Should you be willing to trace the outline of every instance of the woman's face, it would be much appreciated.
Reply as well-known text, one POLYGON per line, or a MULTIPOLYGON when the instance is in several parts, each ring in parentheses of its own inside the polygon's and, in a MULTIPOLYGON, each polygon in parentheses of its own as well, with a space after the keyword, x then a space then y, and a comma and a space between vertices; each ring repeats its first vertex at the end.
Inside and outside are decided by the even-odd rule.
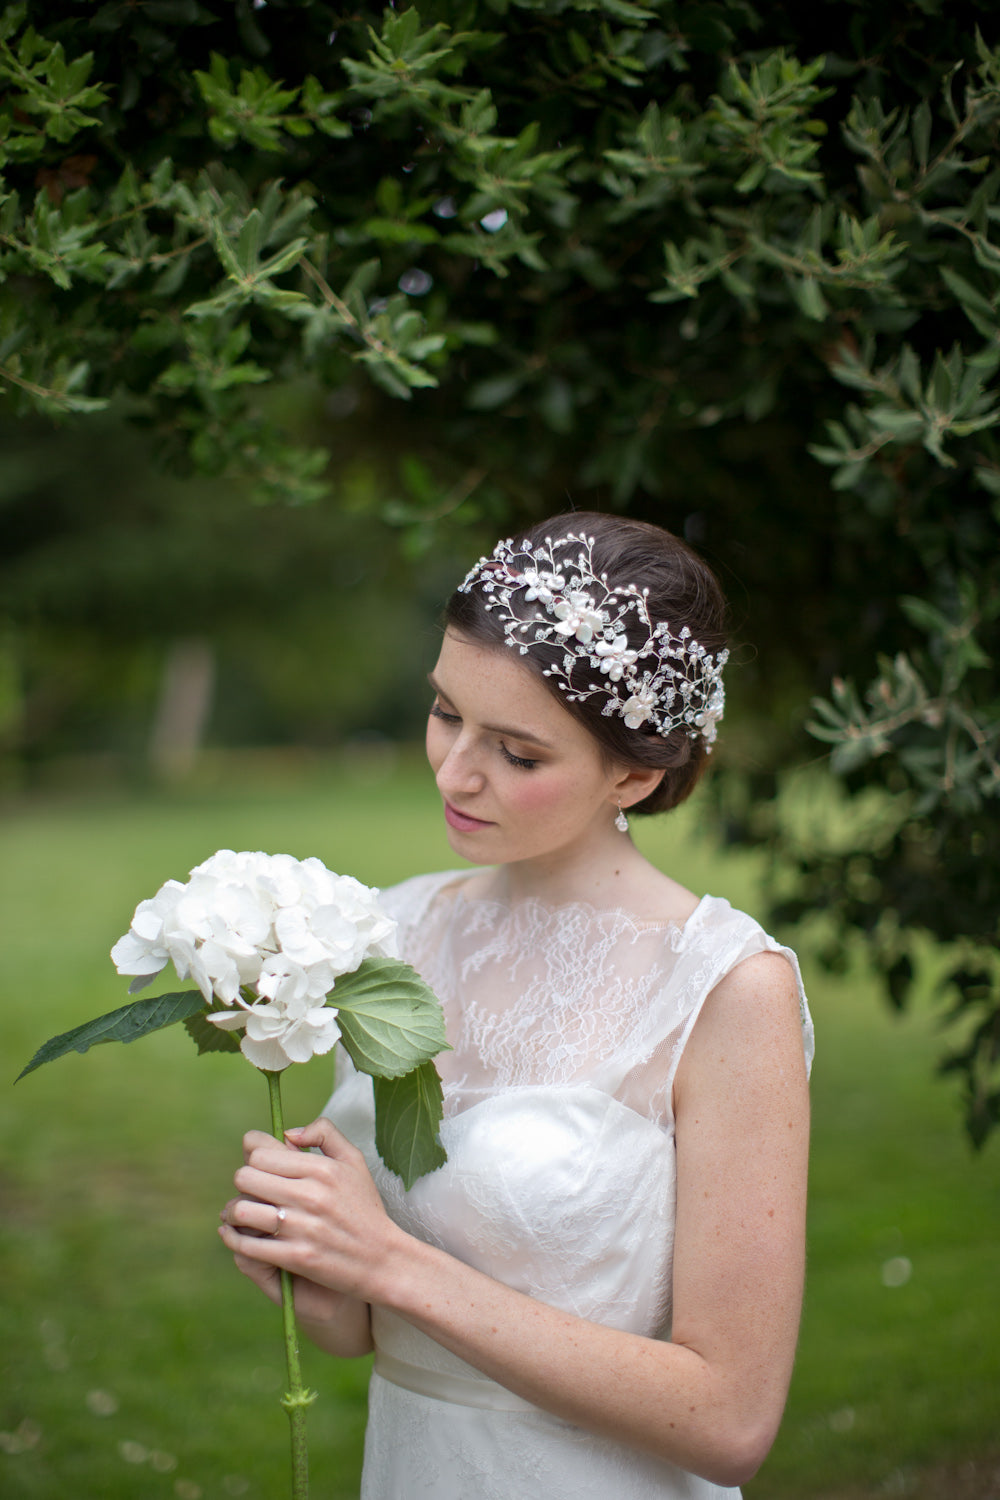
POLYGON ((610 840, 622 838, 612 825, 624 768, 607 765, 589 732, 566 711, 514 652, 481 647, 449 629, 430 680, 435 693, 427 728, 427 754, 444 802, 450 845, 472 863, 505 863, 542 859, 584 859, 610 840))

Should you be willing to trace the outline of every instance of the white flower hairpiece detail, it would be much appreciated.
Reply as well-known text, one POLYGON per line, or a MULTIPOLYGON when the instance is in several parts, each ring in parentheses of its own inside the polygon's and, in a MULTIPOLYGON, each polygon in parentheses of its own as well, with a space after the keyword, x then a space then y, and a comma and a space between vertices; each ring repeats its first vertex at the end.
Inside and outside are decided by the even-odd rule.
POLYGON ((679 727, 711 748, 724 710, 723 668, 730 654, 724 648, 713 655, 694 639, 687 625, 675 633, 667 621, 654 623, 649 613, 648 592, 632 583, 611 586, 606 573, 596 574, 593 562, 594 537, 571 533, 535 546, 529 541, 500 540, 490 556, 478 560, 458 589, 466 594, 479 587, 487 610, 498 612, 507 643, 525 656, 534 645, 565 646, 563 661, 543 669, 572 703, 600 694, 607 696, 604 716, 619 715, 631 730, 648 724, 664 737, 679 727), (631 613, 646 632, 646 639, 630 645, 626 627, 631 613), (525 617, 516 612, 516 597, 524 604, 541 606, 549 620, 529 610, 525 617), (588 686, 579 684, 579 667, 586 664, 598 675, 588 686))

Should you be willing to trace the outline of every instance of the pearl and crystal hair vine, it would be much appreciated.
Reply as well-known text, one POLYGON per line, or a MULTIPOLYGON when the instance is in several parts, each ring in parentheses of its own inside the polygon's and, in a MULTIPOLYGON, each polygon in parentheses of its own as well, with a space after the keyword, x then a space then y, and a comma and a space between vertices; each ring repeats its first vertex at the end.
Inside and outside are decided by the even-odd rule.
POLYGON ((593 561, 594 537, 572 533, 540 544, 500 540, 490 557, 481 558, 458 588, 462 594, 479 588, 485 609, 496 612, 508 644, 525 656, 534 646, 563 647, 563 658, 543 669, 572 703, 600 694, 608 697, 602 715, 619 715, 631 730, 648 724, 663 738, 679 727, 711 748, 724 708, 723 670, 729 651, 710 654, 683 625, 676 634, 667 620, 655 624, 649 613, 648 591, 631 583, 611 586, 606 573, 596 574, 593 561), (579 681, 581 665, 600 675, 584 685, 579 681), (630 615, 639 628, 629 640, 630 615), (550 618, 538 618, 538 607, 550 618))

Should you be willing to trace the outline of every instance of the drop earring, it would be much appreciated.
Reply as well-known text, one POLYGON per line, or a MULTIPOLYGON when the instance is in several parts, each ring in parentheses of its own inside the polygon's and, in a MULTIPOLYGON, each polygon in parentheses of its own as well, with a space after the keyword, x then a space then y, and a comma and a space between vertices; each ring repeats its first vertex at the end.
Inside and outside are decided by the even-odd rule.
POLYGON ((617 815, 615 819, 615 827, 623 834, 628 833, 629 825, 627 817, 619 801, 617 815))

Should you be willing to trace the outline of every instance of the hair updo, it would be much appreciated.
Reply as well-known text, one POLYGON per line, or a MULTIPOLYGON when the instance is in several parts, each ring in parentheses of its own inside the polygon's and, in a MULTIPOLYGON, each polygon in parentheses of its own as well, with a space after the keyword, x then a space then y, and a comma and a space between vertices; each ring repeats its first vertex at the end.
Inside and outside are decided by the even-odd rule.
MULTIPOLYGON (((726 645, 726 602, 712 570, 681 539, 656 526, 632 519, 591 512, 578 512, 555 516, 517 535, 517 551, 530 542, 532 549, 571 533, 592 537, 594 574, 606 574, 610 588, 632 584, 648 592, 648 612, 654 623, 667 622, 675 636, 686 626, 697 643, 714 656, 726 645)), ((667 811, 689 797, 706 766, 710 749, 702 735, 692 738, 682 726, 662 736, 650 722, 631 730, 619 714, 605 715, 606 691, 576 702, 561 691, 556 678, 544 675, 546 668, 561 663, 567 647, 564 643, 533 642, 526 654, 516 657, 591 734, 606 761, 637 769, 660 769, 665 773, 655 791, 627 811, 641 814, 667 811)), ((487 595, 475 584, 467 593, 457 589, 445 607, 444 623, 469 640, 487 648, 508 649, 502 621, 486 607, 487 595)), ((638 649, 646 642, 646 628, 632 611, 618 628, 626 632, 629 648, 638 649)), ((549 619, 542 607, 519 602, 518 615, 524 618, 549 619)))

